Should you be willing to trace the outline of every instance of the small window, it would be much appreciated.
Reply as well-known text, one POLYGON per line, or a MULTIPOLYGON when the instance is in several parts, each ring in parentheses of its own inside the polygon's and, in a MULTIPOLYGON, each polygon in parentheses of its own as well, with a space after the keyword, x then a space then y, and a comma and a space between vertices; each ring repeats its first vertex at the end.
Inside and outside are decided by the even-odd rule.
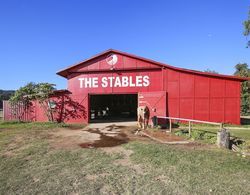
POLYGON ((49 108, 51 109, 55 109, 56 107, 56 102, 52 100, 49 100, 48 105, 49 108))

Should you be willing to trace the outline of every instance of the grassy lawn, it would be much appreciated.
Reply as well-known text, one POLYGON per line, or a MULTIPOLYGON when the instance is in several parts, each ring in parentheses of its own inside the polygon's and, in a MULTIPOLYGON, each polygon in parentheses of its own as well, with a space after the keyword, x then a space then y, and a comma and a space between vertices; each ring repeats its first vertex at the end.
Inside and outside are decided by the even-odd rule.
POLYGON ((9 129, 20 130, 18 129, 25 130, 46 130, 56 128, 80 128, 85 126, 83 125, 75 124, 73 125, 61 123, 45 122, 34 122, 30 123, 24 122, 12 121, 14 122, 8 122, 0 121, 0 130, 3 129, 9 129))
POLYGON ((104 149, 103 148, 91 149, 78 148, 72 149, 57 149, 52 147, 50 132, 55 131, 61 128, 74 129, 81 128, 81 126, 69 125, 61 125, 50 123, 0 123, 0 194, 34 194, 38 193, 47 194, 68 194, 72 193, 85 194, 150 194, 154 193, 159 194, 249 194, 250 190, 250 157, 243 158, 229 151, 221 150, 214 148, 196 148, 180 146, 171 146, 150 142, 132 141, 116 148, 104 149))

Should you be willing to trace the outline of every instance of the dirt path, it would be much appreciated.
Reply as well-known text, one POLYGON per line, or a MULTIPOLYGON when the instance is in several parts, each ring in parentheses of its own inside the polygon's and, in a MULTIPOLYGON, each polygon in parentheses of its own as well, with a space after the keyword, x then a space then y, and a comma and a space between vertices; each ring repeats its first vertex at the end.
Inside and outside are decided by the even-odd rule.
POLYGON ((136 122, 123 122, 121 123, 98 123, 90 124, 84 128, 75 130, 71 129, 60 129, 55 131, 51 133, 52 135, 51 144, 56 148, 72 148, 79 147, 86 148, 97 148, 112 147, 127 143, 134 140, 139 141, 154 142, 156 141, 160 143, 167 144, 186 144, 190 142, 178 136, 167 133, 159 130, 155 131, 146 130, 142 133, 136 134, 138 127, 136 126, 136 122), (146 132, 148 134, 142 134, 146 132))
POLYGON ((135 121, 131 121, 133 122, 118 122, 112 123, 114 122, 102 123, 91 123, 87 126, 84 128, 87 129, 91 128, 94 129, 92 128, 96 129, 96 128, 100 129, 104 129, 109 126, 122 126, 126 127, 137 126, 137 122, 135 121))
POLYGON ((159 130, 155 131, 145 130, 139 133, 146 136, 160 143, 171 144, 187 144, 191 142, 186 140, 182 137, 178 136, 171 134, 171 133, 159 130))
POLYGON ((91 148, 106 147, 111 147, 120 145, 126 143, 130 140, 132 140, 135 138, 134 133, 138 127, 132 126, 136 123, 132 122, 124 122, 122 123, 99 123, 91 124, 82 129, 78 130, 62 129, 52 132, 52 140, 51 142, 54 147, 58 148, 63 147, 63 148, 68 147, 72 148, 73 147, 91 148))

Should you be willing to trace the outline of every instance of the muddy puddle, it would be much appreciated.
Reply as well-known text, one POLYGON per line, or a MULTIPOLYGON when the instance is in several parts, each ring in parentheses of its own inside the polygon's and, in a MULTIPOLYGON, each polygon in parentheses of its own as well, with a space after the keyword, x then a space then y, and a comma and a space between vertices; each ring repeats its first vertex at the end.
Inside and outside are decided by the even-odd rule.
POLYGON ((107 126, 107 127, 101 130, 97 129, 93 129, 85 130, 88 132, 98 134, 100 135, 100 139, 96 140, 92 142, 87 143, 83 143, 79 144, 80 147, 85 148, 93 148, 108 147, 112 147, 127 143, 128 143, 129 139, 126 134, 120 131, 123 127, 124 126, 107 126))

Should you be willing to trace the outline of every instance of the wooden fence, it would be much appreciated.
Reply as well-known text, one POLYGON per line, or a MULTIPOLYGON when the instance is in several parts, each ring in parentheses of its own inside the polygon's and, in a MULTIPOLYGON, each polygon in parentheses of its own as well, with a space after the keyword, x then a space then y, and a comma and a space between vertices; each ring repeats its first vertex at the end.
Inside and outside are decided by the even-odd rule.
POLYGON ((193 122, 194 123, 201 123, 205 124, 218 125, 221 130, 223 127, 223 123, 212 122, 199 120, 190 119, 180 118, 171 117, 157 116, 157 118, 168 119, 169 121, 169 129, 171 133, 172 131, 172 122, 175 121, 183 121, 188 122, 188 126, 189 136, 191 136, 191 131, 193 122))

